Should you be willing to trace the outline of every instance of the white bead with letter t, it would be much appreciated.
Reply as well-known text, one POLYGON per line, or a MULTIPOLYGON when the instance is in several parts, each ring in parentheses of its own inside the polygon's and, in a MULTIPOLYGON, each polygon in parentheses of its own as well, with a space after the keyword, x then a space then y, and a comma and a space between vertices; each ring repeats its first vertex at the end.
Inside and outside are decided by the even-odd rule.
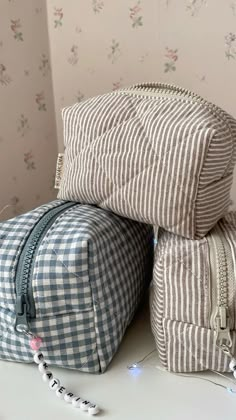
POLYGON ((54 378, 50 380, 49 385, 50 389, 54 390, 52 391, 57 391, 60 387, 60 381, 58 379, 54 378))

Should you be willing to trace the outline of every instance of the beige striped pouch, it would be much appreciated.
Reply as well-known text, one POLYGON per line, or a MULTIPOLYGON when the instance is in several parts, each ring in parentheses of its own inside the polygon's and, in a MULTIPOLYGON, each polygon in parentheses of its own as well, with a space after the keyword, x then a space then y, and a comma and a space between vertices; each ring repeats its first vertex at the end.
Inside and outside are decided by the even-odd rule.
POLYGON ((230 359, 227 354, 231 353, 236 357, 236 212, 230 212, 225 218, 221 219, 205 238, 198 240, 189 240, 160 229, 158 237, 158 244, 155 250, 154 272, 150 298, 151 322, 153 332, 162 363, 169 371, 180 372, 189 372, 207 370, 227 371, 230 359))
POLYGON ((60 155, 60 166, 62 173, 57 175, 60 182, 55 182, 59 188, 58 198, 94 204, 135 220, 161 226, 167 230, 188 238, 202 238, 227 211, 230 201, 230 191, 236 155, 236 121, 220 108, 207 102, 197 95, 186 90, 173 86, 161 84, 143 84, 91 98, 64 109, 63 113, 65 153, 62 168, 60 155))

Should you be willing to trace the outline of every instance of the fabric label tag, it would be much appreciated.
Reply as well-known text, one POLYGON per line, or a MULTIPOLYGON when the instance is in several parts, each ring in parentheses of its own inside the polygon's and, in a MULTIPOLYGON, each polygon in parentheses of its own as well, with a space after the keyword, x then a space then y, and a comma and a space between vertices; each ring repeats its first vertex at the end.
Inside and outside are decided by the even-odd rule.
POLYGON ((60 187, 60 183, 62 178, 63 168, 64 159, 64 155, 63 153, 59 153, 57 159, 56 169, 55 182, 54 187, 55 189, 59 189, 60 187))

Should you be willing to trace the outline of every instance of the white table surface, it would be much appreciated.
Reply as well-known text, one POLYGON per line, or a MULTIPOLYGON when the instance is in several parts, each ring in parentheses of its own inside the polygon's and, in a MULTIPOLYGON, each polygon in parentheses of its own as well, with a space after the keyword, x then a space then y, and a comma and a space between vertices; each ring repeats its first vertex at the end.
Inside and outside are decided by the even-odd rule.
MULTIPOLYGON (((231 394, 222 388, 198 379, 181 377, 158 369, 159 364, 156 352, 143 362, 143 368, 138 371, 128 371, 127 365, 141 358, 155 348, 150 329, 148 309, 143 309, 136 317, 127 332, 117 354, 105 374, 99 375, 86 374, 79 372, 56 368, 52 368, 55 377, 59 378, 64 386, 78 394, 99 404, 104 409, 99 416, 92 417, 56 398, 54 394, 42 380, 35 365, 29 365, 7 362, 0 362, 0 420, 52 420, 89 419, 93 418, 115 420, 200 420, 225 420, 236 418, 236 394, 231 394)), ((223 378, 216 377, 211 374, 203 374, 203 378, 210 378, 229 387, 229 382, 223 378)))

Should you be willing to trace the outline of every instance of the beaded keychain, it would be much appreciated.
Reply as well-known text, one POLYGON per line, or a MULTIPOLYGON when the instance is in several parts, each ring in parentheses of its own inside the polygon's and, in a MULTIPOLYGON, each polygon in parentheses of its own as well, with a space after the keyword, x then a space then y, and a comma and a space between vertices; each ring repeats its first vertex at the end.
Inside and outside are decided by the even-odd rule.
POLYGON ((94 415, 98 414, 100 410, 98 406, 80 397, 75 395, 71 392, 67 392, 66 388, 60 384, 60 382, 58 379, 54 378, 52 372, 48 370, 50 366, 45 362, 43 353, 39 350, 42 345, 42 340, 40 337, 36 336, 29 332, 24 331, 26 335, 30 337, 30 346, 33 351, 35 351, 34 357, 34 361, 38 366, 39 371, 42 375, 42 378, 44 382, 48 383, 50 389, 53 390, 58 398, 63 399, 68 403, 71 403, 73 407, 79 408, 83 411, 87 411, 89 415, 94 415))

